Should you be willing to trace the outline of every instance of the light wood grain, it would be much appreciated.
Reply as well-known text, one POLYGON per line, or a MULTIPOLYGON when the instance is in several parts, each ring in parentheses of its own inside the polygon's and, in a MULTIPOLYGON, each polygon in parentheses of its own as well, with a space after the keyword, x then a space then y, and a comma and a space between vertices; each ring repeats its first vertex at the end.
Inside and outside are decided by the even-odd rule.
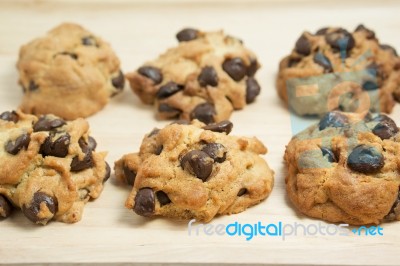
MULTIPOLYGON (((364 5, 357 1, 324 2, 314 1, 293 1, 280 4, 276 1, 234 2, 222 1, 215 5, 209 1, 205 4, 175 1, 158 5, 153 1, 147 5, 145 1, 101 1, 101 5, 91 1, 82 4, 78 1, 0 1, 0 110, 16 109, 23 94, 17 84, 17 73, 15 67, 19 47, 33 38, 41 35, 60 22, 73 21, 81 24, 110 42, 121 59, 124 71, 134 70, 143 62, 156 56, 166 48, 175 45, 174 35, 181 27, 190 26, 207 30, 224 29, 230 34, 238 36, 257 53, 263 66, 257 76, 264 90, 256 102, 231 117, 235 126, 232 134, 254 135, 261 139, 270 149, 266 158, 276 173, 276 185, 269 199, 241 214, 216 218, 212 223, 247 222, 318 222, 295 212, 285 196, 284 183, 285 172, 282 161, 284 149, 291 137, 290 114, 276 96, 274 81, 279 60, 292 49, 295 41, 303 30, 315 30, 326 25, 340 25, 351 29, 361 22, 376 30, 379 39, 400 49, 400 3, 393 1, 368 2, 364 5)), ((99 199, 87 205, 81 222, 71 225, 54 222, 45 227, 33 225, 18 212, 10 218, 0 222, 0 263, 6 264, 41 263, 153 263, 208 263, 304 265, 310 264, 365 265, 399 265, 400 223, 384 224, 384 237, 298 237, 285 240, 269 237, 259 237, 247 242, 241 237, 225 237, 188 236, 186 223, 169 221, 165 219, 145 219, 124 208, 123 204, 128 193, 128 189, 116 183, 113 176, 99 199)), ((109 150, 107 160, 111 164, 123 154, 137 150, 143 135, 155 127, 161 127, 168 122, 155 121, 153 109, 140 103, 127 87, 124 93, 114 98, 106 108, 89 119, 93 135, 98 141, 98 150, 109 150)), ((400 124, 400 107, 396 106, 392 116, 400 124)))

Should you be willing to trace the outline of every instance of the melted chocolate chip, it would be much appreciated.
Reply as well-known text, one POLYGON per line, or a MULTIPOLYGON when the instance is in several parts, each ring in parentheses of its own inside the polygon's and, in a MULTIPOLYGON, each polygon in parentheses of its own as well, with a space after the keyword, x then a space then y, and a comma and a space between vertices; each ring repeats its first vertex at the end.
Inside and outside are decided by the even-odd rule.
POLYGON ((319 130, 323 130, 328 127, 337 127, 335 128, 342 127, 349 122, 348 121, 347 117, 342 114, 338 112, 332 111, 334 112, 330 112, 323 116, 319 123, 319 130))
POLYGON ((171 203, 171 201, 166 193, 162 191, 157 191, 156 194, 156 196, 159 202, 161 207, 170 203, 171 203))
POLYGON ((134 185, 135 179, 137 174, 136 171, 130 169, 128 166, 124 165, 123 168, 124 175, 127 183, 128 184, 132 186, 134 185))
POLYGON ((295 51, 300 54, 306 56, 310 54, 311 52, 311 44, 307 37, 304 34, 300 36, 300 37, 296 42, 295 47, 295 51))
POLYGON ((157 98, 160 99, 168 98, 169 97, 181 90, 183 89, 183 86, 176 84, 178 83, 173 82, 169 82, 164 85, 160 87, 156 95, 157 98))
POLYGON ((222 67, 223 69, 233 80, 238 81, 242 80, 246 75, 247 74, 247 70, 243 60, 241 58, 237 57, 235 58, 227 59, 223 62, 222 67))
POLYGON ((246 103, 248 104, 254 102, 254 101, 259 94, 260 94, 261 88, 259 84, 254 78, 250 77, 246 80, 246 103))
POLYGON ((125 84, 125 78, 123 73, 120 69, 118 76, 112 79, 111 81, 113 86, 118 89, 121 90, 124 88, 125 84))
POLYGON ((357 146, 356 146, 350 154, 347 163, 348 167, 354 171, 366 174, 374 173, 380 170, 384 165, 384 159, 381 153, 374 147, 362 144, 357 146))
POLYGON ((329 59, 324 55, 320 52, 319 52, 315 54, 313 58, 313 61, 324 68, 324 72, 332 72, 333 70, 332 65, 329 59))
POLYGON ((250 64, 247 69, 247 76, 249 77, 253 77, 257 71, 258 69, 258 63, 256 58, 250 58, 250 64))
POLYGON ((193 111, 191 112, 190 117, 191 120, 196 119, 206 124, 209 124, 214 122, 214 116, 216 113, 215 109, 213 105, 209 103, 202 103, 195 107, 193 111))
POLYGON ((176 34, 176 38, 177 38, 179 42, 185 42, 193 40, 198 38, 199 31, 195 29, 191 28, 186 28, 180 31, 176 34))
POLYGON ((344 29, 341 29, 341 28, 334 31, 326 34, 325 37, 326 42, 334 49, 338 51, 344 50, 349 51, 355 46, 355 41, 353 37, 349 32, 344 29))
POLYGON ((14 111, 6 111, 1 114, 0 115, 0 119, 3 120, 12 122, 17 123, 19 119, 18 114, 14 111))
POLYGON ((203 129, 208 130, 210 130, 216 132, 225 133, 228 135, 231 131, 233 127, 233 126, 232 122, 228 121, 229 120, 225 120, 218 123, 215 123, 207 125, 208 126, 203 127, 203 129))
POLYGON ((89 146, 85 141, 83 138, 80 138, 78 142, 81 149, 83 153, 85 153, 83 160, 79 160, 79 156, 75 156, 72 161, 70 167, 72 172, 76 172, 84 170, 90 168, 94 166, 94 162, 92 156, 92 151, 89 147, 89 146))
POLYGON ((221 163, 223 163, 226 159, 227 150, 226 149, 222 144, 218 143, 207 143, 202 149, 203 153, 204 152, 214 160, 214 162, 221 163))
POLYGON ((45 116, 41 116, 37 122, 33 125, 33 130, 34 132, 45 131, 50 131, 62 126, 66 124, 67 123, 63 120, 58 118, 54 119, 52 119, 49 117, 45 116))
POLYGON ((0 218, 6 218, 10 216, 12 211, 12 206, 10 202, 6 199, 6 197, 0 194, 0 218))
POLYGON ((366 38, 369 39, 374 39, 375 37, 375 32, 367 28, 362 24, 361 24, 356 27, 355 32, 363 31, 366 32, 366 38))
POLYGON ((334 154, 331 149, 323 147, 321 149, 323 155, 329 162, 334 163, 332 162, 337 162, 336 156, 334 154))
POLYGON ((38 216, 41 212, 42 202, 43 204, 44 202, 47 207, 48 211, 54 215, 57 211, 58 207, 58 204, 57 199, 42 192, 38 191, 34 195, 29 207, 24 205, 22 208, 22 210, 25 216, 34 223, 46 221, 50 220, 52 217, 43 218, 38 216))
POLYGON ((163 76, 160 69, 155 67, 149 66, 143 66, 138 69, 138 73, 148 78, 153 81, 154 85, 157 85, 161 83, 163 79, 163 76))
POLYGON ((26 133, 25 133, 20 136, 14 141, 10 140, 5 144, 5 150, 10 154, 15 155, 19 153, 23 148, 26 149, 28 148, 30 141, 30 135, 26 133))
POLYGON ((60 137, 53 141, 54 133, 50 133, 50 135, 46 138, 45 142, 41 145, 40 152, 43 156, 53 156, 63 158, 68 155, 68 150, 70 142, 70 135, 67 133, 63 135, 60 136, 60 137))
POLYGON ((185 170, 194 175, 198 178, 202 180, 204 182, 209 177, 211 173, 213 168, 213 164, 214 160, 206 153, 202 151, 196 150, 192 150, 184 155, 181 160, 181 167, 185 170))
POLYGON ((383 140, 384 139, 388 139, 396 135, 399 131, 399 129, 396 124, 392 119, 387 116, 382 114, 383 115, 379 115, 373 119, 373 121, 377 121, 378 123, 372 130, 372 132, 383 140))
POLYGON ((246 188, 242 188, 238 191, 237 195, 238 197, 242 196, 247 193, 247 189, 246 188))
POLYGON ((136 214, 143 216, 149 216, 153 215, 155 208, 155 199, 153 190, 150 188, 141 188, 137 193, 135 197, 135 201, 134 210, 136 214))
POLYGON ((201 87, 211 86, 214 87, 218 86, 219 79, 218 78, 217 73, 214 68, 210 66, 205 66, 201 71, 198 77, 198 81, 201 87))

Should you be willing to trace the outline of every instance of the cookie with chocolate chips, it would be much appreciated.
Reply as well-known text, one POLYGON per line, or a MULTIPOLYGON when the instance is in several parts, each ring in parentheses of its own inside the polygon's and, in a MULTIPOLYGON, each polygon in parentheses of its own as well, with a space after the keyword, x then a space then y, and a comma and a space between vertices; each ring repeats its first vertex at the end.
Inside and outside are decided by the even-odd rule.
POLYGON ((124 87, 125 78, 121 70, 119 61, 109 44, 77 24, 63 23, 50 31, 43 37, 38 38, 21 47, 17 64, 19 75, 19 82, 23 89, 24 95, 20 108, 25 112, 38 115, 45 114, 54 114, 65 119, 71 120, 81 117, 87 117, 101 110, 107 103, 110 97, 121 92, 124 87))
POLYGON ((306 215, 331 222, 342 222, 355 225, 378 224, 385 221, 400 220, 400 173, 400 136, 399 129, 394 121, 385 114, 359 114, 334 111, 327 114, 316 124, 295 135, 287 146, 284 158, 289 172, 286 177, 286 188, 289 198, 297 209, 306 215))
POLYGON ((104 159, 106 152, 96 152, 96 142, 88 133, 90 125, 82 118, 69 122, 53 115, 47 115, 38 117, 17 111, 0 113, 0 218, 6 218, 11 215, 14 209, 21 209, 24 215, 31 221, 38 224, 45 224, 52 220, 56 220, 68 223, 74 223, 81 219, 84 206, 89 200, 99 197, 104 183, 110 176, 110 168, 104 159))
POLYGON ((126 202, 126 207, 143 216, 163 216, 175 219, 194 219, 207 222, 219 215, 239 213, 267 198, 272 190, 274 173, 260 155, 267 152, 265 146, 256 138, 237 137, 228 135, 232 129, 232 123, 227 121, 206 125, 198 120, 194 120, 190 123, 181 121, 169 125, 162 129, 156 129, 144 137, 139 152, 125 155, 115 163, 115 174, 118 179, 133 188, 126 202))
POLYGON ((374 32, 360 24, 352 33, 342 28, 322 28, 315 33, 305 32, 297 40, 294 48, 290 54, 282 59, 279 66, 279 72, 277 76, 277 90, 279 95, 289 106, 294 112, 300 115, 322 115, 329 111, 338 110, 346 112, 360 112, 365 111, 390 113, 394 106, 395 100, 400 101, 400 60, 394 48, 379 41, 374 32))
POLYGON ((126 75, 132 89, 145 104, 155 104, 158 119, 197 119, 207 124, 222 121, 229 118, 233 110, 243 109, 247 104, 254 102, 260 91, 260 86, 254 76, 260 66, 256 56, 244 46, 241 40, 225 35, 222 31, 212 32, 204 32, 194 29, 189 28, 181 30, 176 36, 179 45, 166 51, 155 60, 147 62, 135 71, 126 75))

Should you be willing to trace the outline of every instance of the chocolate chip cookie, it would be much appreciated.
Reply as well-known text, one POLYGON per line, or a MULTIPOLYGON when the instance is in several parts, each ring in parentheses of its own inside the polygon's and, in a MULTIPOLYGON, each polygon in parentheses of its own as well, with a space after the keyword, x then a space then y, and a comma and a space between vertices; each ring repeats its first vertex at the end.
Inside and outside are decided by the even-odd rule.
POLYGON ((77 24, 64 23, 49 31, 46 36, 38 38, 21 47, 17 66, 19 73, 19 82, 23 88, 24 96, 20 107, 24 112, 38 115, 51 113, 68 120, 89 116, 97 112, 106 105, 110 97, 122 91, 124 87, 125 79, 120 67, 120 63, 109 44, 77 24))
POLYGON ((285 101, 294 112, 300 115, 322 115, 329 111, 336 110, 348 112, 361 112, 366 111, 391 113, 396 100, 400 102, 400 60, 394 48, 388 45, 380 43, 374 32, 360 24, 352 33, 342 28, 323 28, 314 33, 304 32, 296 42, 294 50, 280 62, 279 71, 277 78, 277 88, 279 96, 285 101))
POLYGON ((40 118, 17 111, 5 112, 0 115, 0 218, 7 218, 15 208, 20 208, 25 216, 30 220, 35 223, 44 225, 52 219, 68 223, 74 223, 81 219, 84 206, 86 202, 99 196, 103 188, 103 183, 110 177, 110 168, 104 160, 106 152, 95 152, 96 141, 88 135, 89 126, 87 122, 81 118, 73 121, 67 122, 60 118, 52 115, 41 116, 40 118))
POLYGON ((319 122, 293 137, 286 149, 284 158, 288 169, 286 180, 286 188, 290 199, 301 212, 309 216, 332 222, 342 222, 354 225, 375 224, 392 220, 400 220, 400 138, 399 129, 391 118, 383 114, 358 114, 333 111, 326 114, 319 122))
POLYGON ((132 186, 132 190, 126 202, 126 207, 143 216, 164 216, 176 219, 194 219, 207 222, 217 215, 239 213, 265 199, 271 192, 273 185, 273 172, 259 154, 265 154, 267 150, 263 144, 256 138, 251 138, 228 136, 232 128, 232 122, 226 121, 207 125, 194 119, 191 123, 187 121, 179 121, 160 129, 155 129, 144 138, 139 152, 125 155, 115 163, 115 172, 118 179, 132 186))
POLYGON ((191 28, 181 30, 176 36, 179 42, 178 46, 170 49, 153 61, 149 61, 135 71, 126 75, 132 89, 145 104, 155 104, 158 119, 173 119, 177 118, 190 120, 197 119, 205 123, 219 122, 229 118, 233 110, 243 109, 245 105, 253 102, 260 93, 260 87, 254 76, 260 66, 255 55, 243 45, 242 41, 231 36, 225 35, 222 31, 212 32, 204 32, 191 28))

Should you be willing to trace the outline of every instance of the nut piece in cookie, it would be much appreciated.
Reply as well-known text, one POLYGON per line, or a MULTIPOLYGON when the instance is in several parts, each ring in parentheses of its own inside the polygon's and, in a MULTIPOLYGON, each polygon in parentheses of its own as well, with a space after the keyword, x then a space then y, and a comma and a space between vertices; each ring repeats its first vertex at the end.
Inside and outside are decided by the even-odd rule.
POLYGON ((400 60, 394 48, 379 41, 374 32, 360 24, 353 32, 340 28, 333 27, 320 29, 316 33, 304 32, 298 39, 292 52, 281 60, 277 77, 277 90, 279 95, 289 106, 294 112, 300 115, 322 115, 330 111, 336 110, 361 113, 365 111, 390 113, 394 106, 395 100, 400 101, 400 60))
POLYGON ((400 220, 399 190, 400 186, 400 163, 399 159, 400 143, 399 129, 394 121, 385 114, 360 114, 339 112, 335 111, 327 114, 316 124, 295 135, 287 146, 284 157, 288 171, 286 178, 286 188, 289 198, 298 210, 309 216, 331 222, 342 222, 355 225, 377 224, 390 220, 400 220))
POLYGON ((24 95, 20 108, 26 113, 30 113, 38 115, 45 114, 54 114, 65 119, 71 120, 81 117, 87 117, 101 110, 107 103, 110 97, 121 92, 124 87, 125 81, 124 75, 120 69, 120 63, 109 44, 77 24, 63 23, 50 31, 44 36, 36 39, 21 47, 17 64, 19 75, 19 82, 23 89, 24 95))
POLYGON ((155 60, 147 62, 135 71, 126 75, 132 89, 144 103, 156 105, 157 117, 161 119, 197 119, 206 124, 223 121, 229 118, 233 110, 242 109, 248 104, 254 102, 261 90, 260 86, 254 76, 260 66, 255 55, 243 45, 242 41, 225 34, 221 31, 213 32, 204 32, 190 28, 186 28, 177 33, 176 37, 179 42, 178 46, 169 49, 155 60))
POLYGON ((263 144, 256 138, 237 137, 228 135, 232 129, 232 122, 226 121, 207 125, 195 119, 191 123, 180 121, 169 125, 162 129, 155 129, 145 136, 138 153, 133 153, 125 155, 115 163, 115 171, 117 179, 133 187, 125 206, 141 216, 163 216, 175 219, 193 219, 208 222, 217 215, 239 213, 267 198, 271 192, 274 181, 273 177, 274 173, 260 155, 264 154, 268 151, 263 144))
POLYGON ((0 129, 2 133, 0 137, 0 179, 0 218, 7 218, 14 208, 20 208, 25 216, 31 221, 38 224, 45 224, 52 220, 56 220, 68 223, 74 223, 81 219, 85 203, 100 196, 104 183, 110 177, 110 168, 104 159, 107 153, 95 151, 97 143, 89 134, 89 124, 81 118, 68 122, 53 115, 45 115, 38 117, 17 111, 0 113, 0 129))

